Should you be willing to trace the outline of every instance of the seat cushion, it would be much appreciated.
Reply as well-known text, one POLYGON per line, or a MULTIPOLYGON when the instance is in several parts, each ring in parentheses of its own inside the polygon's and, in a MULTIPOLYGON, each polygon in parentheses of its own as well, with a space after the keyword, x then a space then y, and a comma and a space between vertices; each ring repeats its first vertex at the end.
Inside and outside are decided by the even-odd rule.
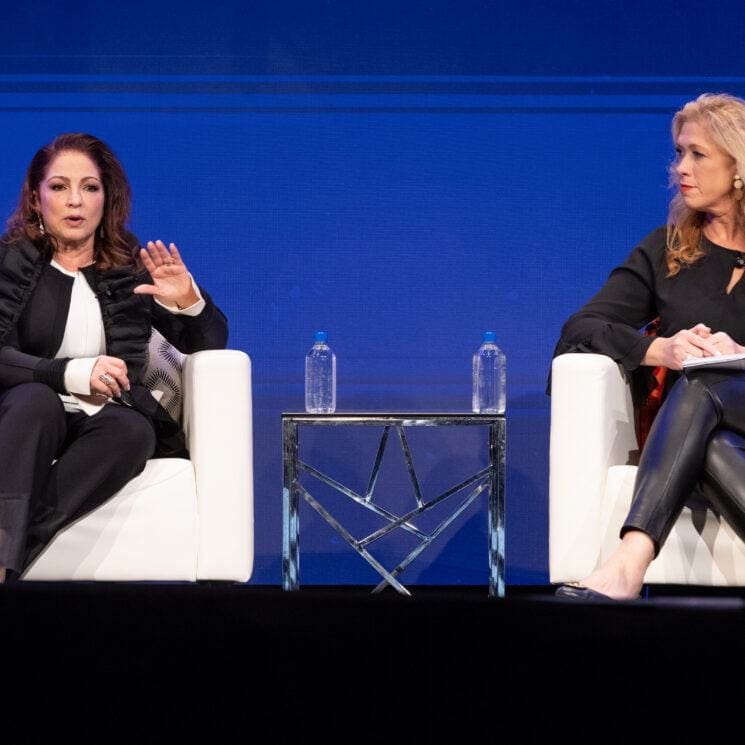
POLYGON ((148 461, 143 472, 129 483, 102 506, 63 530, 27 571, 24 580, 196 580, 198 522, 195 479, 192 462, 182 459, 156 459, 148 461))

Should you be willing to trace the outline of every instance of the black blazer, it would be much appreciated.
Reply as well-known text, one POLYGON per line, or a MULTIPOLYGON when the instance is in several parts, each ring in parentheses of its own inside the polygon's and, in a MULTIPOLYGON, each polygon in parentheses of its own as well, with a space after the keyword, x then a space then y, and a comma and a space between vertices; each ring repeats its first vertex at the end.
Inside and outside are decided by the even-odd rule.
MULTIPOLYGON (((152 281, 147 272, 136 273, 132 268, 118 268, 101 271, 88 266, 81 271, 99 300, 106 339, 106 354, 123 359, 127 365, 131 389, 121 402, 140 411, 153 421, 158 439, 157 456, 185 456, 185 446, 180 428, 150 394, 141 381, 147 362, 149 337, 154 326, 172 344, 184 353, 224 348, 227 341, 227 320, 205 291, 199 288, 207 306, 195 317, 171 313, 156 303, 151 296, 133 294, 134 286, 152 281)), ((0 241, 0 389, 27 382, 43 382, 64 395, 64 373, 68 359, 53 359, 63 339, 72 293, 73 279, 53 268, 44 253, 27 240, 12 242, 0 241)))

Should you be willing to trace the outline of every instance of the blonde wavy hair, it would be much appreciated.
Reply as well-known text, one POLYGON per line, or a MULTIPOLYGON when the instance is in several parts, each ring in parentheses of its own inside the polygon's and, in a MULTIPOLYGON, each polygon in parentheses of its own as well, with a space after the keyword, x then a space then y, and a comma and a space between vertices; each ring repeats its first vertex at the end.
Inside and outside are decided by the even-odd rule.
MULTIPOLYGON (((738 174, 745 179, 745 100, 726 94, 704 94, 689 102, 674 115, 672 123, 672 141, 676 142, 683 125, 688 122, 695 122, 703 126, 713 142, 734 160, 738 174)), ((706 254, 702 241, 706 213, 687 208, 679 190, 670 203, 667 225, 667 256, 668 276, 675 276, 683 266, 690 266, 706 254)), ((737 202, 736 218, 740 228, 745 229, 745 199, 737 202)), ((675 170, 677 160, 671 164, 669 171, 671 187, 677 187, 679 177, 675 170)))

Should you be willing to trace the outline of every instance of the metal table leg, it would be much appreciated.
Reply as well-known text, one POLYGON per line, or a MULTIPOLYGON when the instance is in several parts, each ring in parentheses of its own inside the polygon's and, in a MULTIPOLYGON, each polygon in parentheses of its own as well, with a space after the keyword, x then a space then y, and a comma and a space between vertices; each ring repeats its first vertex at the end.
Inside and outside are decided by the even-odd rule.
POLYGON ((489 596, 504 597, 505 591, 505 541, 504 518, 504 498, 506 455, 506 421, 502 419, 489 425, 489 448, 490 480, 488 500, 488 544, 489 566, 489 596))
POLYGON ((284 418, 283 423, 283 559, 282 563, 283 585, 283 590, 297 590, 299 586, 299 491, 297 482, 298 462, 298 428, 296 422, 284 418))

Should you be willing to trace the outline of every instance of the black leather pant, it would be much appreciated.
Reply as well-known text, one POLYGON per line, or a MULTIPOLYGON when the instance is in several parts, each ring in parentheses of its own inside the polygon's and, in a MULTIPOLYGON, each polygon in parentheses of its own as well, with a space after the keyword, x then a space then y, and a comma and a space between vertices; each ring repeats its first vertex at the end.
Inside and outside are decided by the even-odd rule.
POLYGON ((680 378, 671 390, 656 418, 644 448, 639 465, 630 512, 621 532, 622 537, 629 529, 642 530, 654 540, 656 554, 666 539, 688 498, 698 486, 715 510, 724 517, 741 538, 745 539, 745 371, 698 371, 680 378))

